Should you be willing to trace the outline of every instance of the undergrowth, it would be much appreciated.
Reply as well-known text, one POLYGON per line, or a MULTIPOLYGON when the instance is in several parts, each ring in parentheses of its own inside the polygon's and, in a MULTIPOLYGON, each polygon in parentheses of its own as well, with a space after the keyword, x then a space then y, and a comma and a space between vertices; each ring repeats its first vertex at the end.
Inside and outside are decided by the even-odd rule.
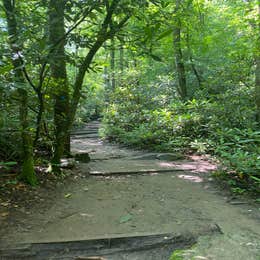
POLYGON ((217 172, 215 176, 226 181, 234 192, 243 193, 248 191, 259 195, 260 181, 260 132, 255 124, 254 115, 254 104, 251 93, 246 88, 239 88, 230 90, 207 99, 198 97, 186 102, 175 100, 163 106, 158 105, 151 107, 146 106, 147 102, 144 102, 145 96, 136 96, 131 92, 131 88, 127 88, 127 94, 124 88, 119 88, 112 98, 113 101, 104 113, 101 135, 110 140, 119 142, 129 146, 163 151, 204 154, 209 153, 219 158, 223 168, 217 172))

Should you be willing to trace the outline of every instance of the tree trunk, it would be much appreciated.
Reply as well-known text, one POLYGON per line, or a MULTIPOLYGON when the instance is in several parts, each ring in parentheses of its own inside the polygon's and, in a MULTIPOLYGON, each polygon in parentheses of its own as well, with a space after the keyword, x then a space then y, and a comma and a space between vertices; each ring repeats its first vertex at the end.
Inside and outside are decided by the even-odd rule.
POLYGON ((119 58, 120 62, 119 60, 120 70, 120 71, 123 76, 124 68, 124 44, 122 40, 121 40, 120 44, 120 48, 119 52, 120 58, 119 56, 120 60, 119 58))
MULTIPOLYGON (((106 104, 109 104, 110 94, 110 89, 109 72, 108 67, 106 64, 104 67, 104 77, 105 93, 105 100, 106 104)), ((105 55, 106 63, 109 59, 108 50, 106 42, 104 44, 105 55)))
POLYGON ((65 0, 50 0, 49 5, 49 38, 50 44, 54 49, 50 62, 51 73, 53 82, 54 93, 54 121, 55 131, 54 152, 52 162, 52 170, 56 173, 60 173, 60 160, 64 153, 65 148, 66 149, 66 153, 70 153, 69 136, 69 126, 68 122, 69 108, 69 91, 68 86, 66 69, 65 46, 65 31, 64 16, 65 0))
POLYGON ((78 105, 80 99, 82 86, 85 75, 94 57, 97 52, 107 40, 113 38, 116 32, 117 32, 121 29, 130 17, 131 16, 127 15, 117 24, 117 28, 113 28, 113 30, 108 31, 109 25, 111 29, 111 26, 112 18, 117 6, 120 1, 121 0, 113 0, 110 5, 108 9, 105 17, 99 32, 98 31, 97 37, 95 42, 92 46, 88 53, 85 57, 81 65, 80 65, 78 73, 75 81, 70 111, 70 126, 71 126, 74 120, 78 105))
POLYGON ((33 150, 33 145, 32 138, 29 131, 28 116, 28 97, 27 93, 24 89, 20 88, 19 87, 18 92, 20 99, 20 109, 19 107, 20 115, 20 120, 22 131, 22 136, 23 158, 23 163, 22 168, 21 179, 25 180, 31 184, 31 185, 35 185, 37 181, 36 176, 34 171, 33 150))
POLYGON ((34 146, 36 146, 38 141, 40 137, 42 126, 42 121, 44 110, 44 102, 43 93, 39 90, 38 92, 37 90, 37 94, 39 103, 39 110, 37 114, 36 123, 36 132, 34 140, 34 146))
POLYGON ((176 21, 174 21, 173 36, 173 42, 175 58, 175 62, 178 80, 178 91, 180 95, 180 96, 184 101, 187 97, 187 93, 186 78, 185 68, 183 60, 183 56, 181 46, 181 21, 179 15, 180 17, 180 0, 176 0, 175 11, 175 17, 176 21))
POLYGON ((28 116, 28 110, 27 91, 20 86, 25 85, 25 81, 22 70, 22 65, 20 60, 18 56, 18 52, 20 51, 18 39, 17 23, 16 21, 14 1, 8 0, 3 0, 4 7, 7 20, 7 26, 9 38, 9 42, 12 53, 12 63, 14 70, 14 80, 18 87, 17 93, 20 104, 19 103, 20 124, 21 128, 22 150, 22 159, 23 161, 22 166, 22 170, 20 178, 34 186, 37 182, 36 177, 34 169, 33 150, 33 144, 31 135, 29 131, 28 116))
POLYGON ((189 32, 188 30, 186 37, 186 41, 188 52, 190 63, 191 67, 198 82, 198 84, 200 89, 202 88, 203 78, 202 76, 197 69, 195 65, 192 53, 192 50, 190 44, 190 37, 189 32))
POLYGON ((90 65, 94 57, 97 52, 101 47, 105 41, 106 39, 102 37, 101 39, 98 38, 94 45, 92 47, 89 51, 80 67, 75 81, 73 94, 71 102, 70 111, 69 124, 69 128, 72 126, 76 113, 79 101, 81 96, 81 92, 82 86, 86 72, 90 65))
POLYGON ((258 33, 257 44, 256 62, 255 79, 255 93, 256 111, 256 118, 258 125, 259 128, 260 126, 260 3, 258 3, 258 16, 257 23, 258 21, 257 29, 258 33))
POLYGON ((111 89, 112 93, 114 91, 116 86, 115 73, 115 40, 113 36, 111 39, 111 44, 110 57, 110 61, 111 77, 111 89))

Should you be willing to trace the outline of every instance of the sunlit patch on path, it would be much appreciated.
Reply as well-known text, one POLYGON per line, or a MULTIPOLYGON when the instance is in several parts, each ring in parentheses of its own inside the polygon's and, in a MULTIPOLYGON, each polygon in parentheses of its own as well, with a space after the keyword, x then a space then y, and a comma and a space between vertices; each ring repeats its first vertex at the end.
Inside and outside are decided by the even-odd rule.
POLYGON ((199 183, 203 182, 203 178, 202 178, 198 176, 188 175, 179 175, 177 176, 181 179, 188 180, 192 182, 199 183))

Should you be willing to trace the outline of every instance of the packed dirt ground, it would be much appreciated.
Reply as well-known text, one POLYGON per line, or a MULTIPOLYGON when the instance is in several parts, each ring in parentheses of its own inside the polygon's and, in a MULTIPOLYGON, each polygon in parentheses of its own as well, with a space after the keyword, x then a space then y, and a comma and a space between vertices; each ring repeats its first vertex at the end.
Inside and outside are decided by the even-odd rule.
MULTIPOLYGON (((254 260, 260 259, 260 228, 259 221, 260 211, 258 206, 245 199, 239 198, 230 194, 219 187, 211 176, 211 172, 215 170, 217 166, 206 157, 194 156, 183 158, 170 154, 136 151, 101 141, 98 137, 98 122, 94 122, 74 132, 72 136, 72 147, 73 153, 88 153, 91 159, 90 163, 82 161, 76 164, 76 168, 67 171, 67 177, 54 179, 50 177, 41 180, 42 185, 35 188, 29 188, 25 185, 15 185, 13 193, 1 197, 0 205, 1 237, 0 247, 3 255, 7 253, 7 248, 14 247, 22 243, 29 244, 74 241, 86 241, 96 239, 107 239, 121 237, 134 237, 143 236, 148 238, 155 234, 170 234, 181 239, 177 246, 156 248, 157 255, 150 248, 146 253, 142 251, 136 252, 132 251, 127 253, 125 249, 114 253, 96 250, 95 255, 100 255, 108 259, 169 259, 173 249, 187 248, 181 253, 185 259, 204 259, 229 260, 233 259, 254 260), (191 246, 197 241, 196 245, 187 249, 191 246)), ((50 256, 44 259, 76 259, 76 254, 61 258, 50 256)))

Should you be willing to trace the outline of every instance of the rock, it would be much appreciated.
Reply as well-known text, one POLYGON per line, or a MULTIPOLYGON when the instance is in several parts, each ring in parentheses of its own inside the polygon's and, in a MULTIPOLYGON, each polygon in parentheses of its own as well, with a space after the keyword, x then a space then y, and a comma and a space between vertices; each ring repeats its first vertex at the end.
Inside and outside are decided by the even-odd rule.
POLYGON ((64 159, 61 159, 61 168, 71 169, 75 167, 76 163, 75 159, 73 158, 68 158, 64 159))
POLYGON ((156 157, 157 159, 167 161, 173 161, 178 160, 185 159, 185 156, 183 154, 179 153, 164 153, 162 154, 158 154, 156 157))
POLYGON ((75 157, 76 161, 83 162, 81 163, 86 163, 90 162, 90 157, 88 153, 77 153, 79 154, 75 154, 75 157))

